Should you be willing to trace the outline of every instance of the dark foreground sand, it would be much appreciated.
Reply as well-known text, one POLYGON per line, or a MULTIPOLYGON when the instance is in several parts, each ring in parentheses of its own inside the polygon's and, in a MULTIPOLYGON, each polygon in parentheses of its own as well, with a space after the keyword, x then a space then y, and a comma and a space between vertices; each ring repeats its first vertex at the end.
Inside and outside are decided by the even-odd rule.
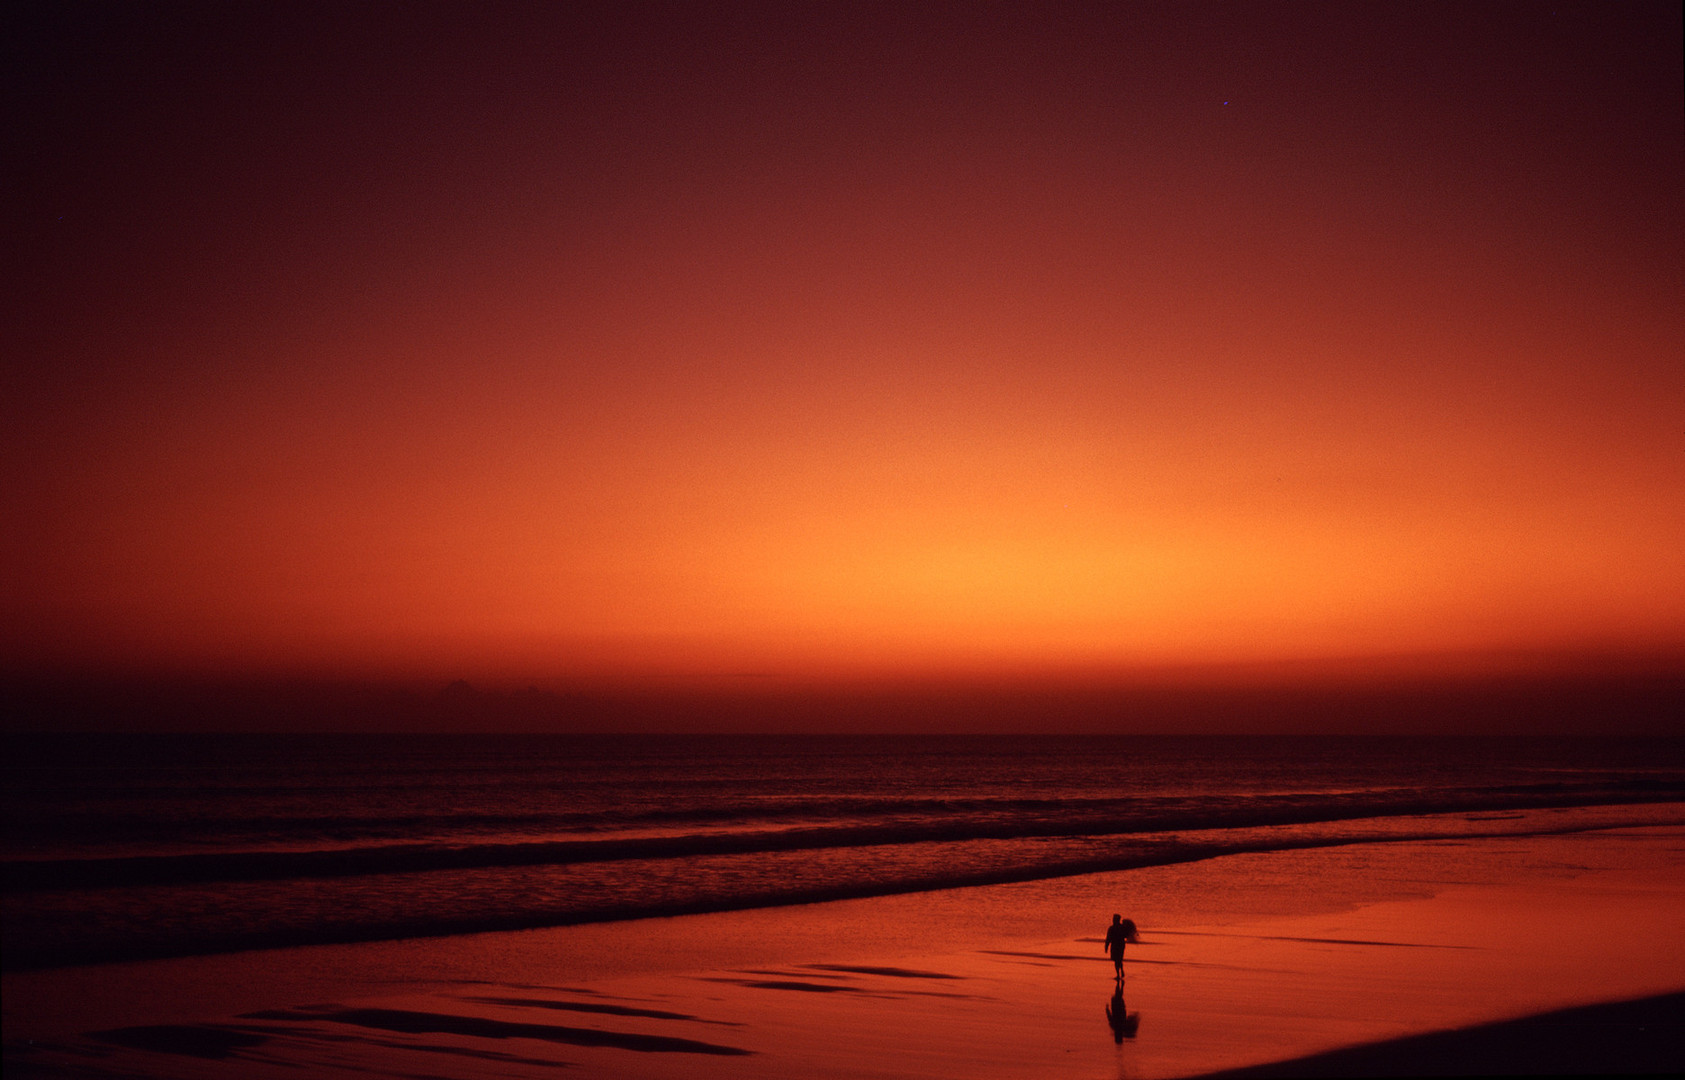
POLYGON ((332 1076, 531 1077, 566 1074, 614 1077, 1178 1077, 1241 1069, 1236 1075, 1406 1075, 1459 1073, 1666 1072, 1685 1067, 1679 1031, 1685 963, 1685 827, 1668 826, 1513 839, 1401 843, 1239 856, 1171 867, 948 892, 625 924, 375 945, 322 947, 5 977, 7 1076, 262 1077, 332 1076), (1098 939, 1112 910, 1128 911, 1144 926, 1120 993, 1098 939))
POLYGON ((1344 1049, 1293 1060, 1207 1074, 1205 1080, 1278 1077, 1535 1075, 1678 1074, 1685 1066, 1685 992, 1630 1001, 1582 1007, 1454 1031, 1432 1033, 1344 1049))

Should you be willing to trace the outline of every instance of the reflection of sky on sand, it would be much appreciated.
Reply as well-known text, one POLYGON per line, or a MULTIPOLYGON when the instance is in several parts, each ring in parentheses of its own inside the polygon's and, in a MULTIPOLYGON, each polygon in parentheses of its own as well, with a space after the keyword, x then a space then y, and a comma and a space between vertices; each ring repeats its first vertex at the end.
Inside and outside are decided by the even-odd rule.
MULTIPOLYGON (((932 1076, 1177 1076, 1603 1000, 1678 989, 1685 966, 1685 933, 1676 916, 1685 878, 1684 829, 1672 827, 1570 836, 1378 845, 1297 853, 1291 872, 1300 913, 1266 912, 1173 922, 1167 915, 1177 889, 1272 889, 1266 856, 959 893, 649 922, 619 929, 621 943, 641 934, 658 947, 717 933, 722 948, 758 936, 763 950, 741 963, 579 978, 585 960, 558 943, 611 942, 610 932, 489 935, 480 942, 483 971, 505 977, 335 999, 339 1003, 259 1009, 207 1024, 185 1012, 168 1024, 117 1025, 36 1056, 94 1072, 180 1077, 423 1074, 442 1077, 541 1076, 567 1064, 579 1075, 618 1077, 932 1076), (1117 995, 1098 933, 1116 905, 1139 917, 1143 940, 1127 952, 1125 985, 1117 995), (871 920, 922 904, 930 910, 930 950, 921 952, 904 938, 870 949, 871 920), (1031 940, 1007 935, 1038 917, 1049 930, 1062 918, 1086 932, 1031 940), (1355 875, 1392 895, 1344 894, 1353 903, 1329 903, 1355 875), (1006 900, 1025 924, 994 926, 987 915, 1006 900), (551 980, 517 981, 547 966, 551 980), (514 939, 528 948, 499 954, 514 939)), ((1193 911, 1210 897, 1181 899, 1193 911)))

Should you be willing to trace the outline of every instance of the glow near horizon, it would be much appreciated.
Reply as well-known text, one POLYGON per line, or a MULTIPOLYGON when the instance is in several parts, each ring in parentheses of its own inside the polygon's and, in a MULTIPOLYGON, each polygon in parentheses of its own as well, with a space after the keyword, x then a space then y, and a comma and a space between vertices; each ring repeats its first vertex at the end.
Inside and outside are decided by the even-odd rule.
MULTIPOLYGON (((111 327, 66 331, 64 352, 102 355, 89 374, 23 380, 10 444, 7 648, 23 665, 557 676, 762 669, 809 675, 1040 671, 1522 649, 1678 652, 1685 647, 1685 498, 1677 408, 1685 393, 1677 253, 1642 245, 1572 178, 1519 194, 1501 152, 1464 144, 1425 162, 1359 128, 1363 110, 1307 122, 1267 95, 1250 104, 1224 92, 1219 118, 1147 95, 1120 136, 1090 137, 1082 114, 1021 131, 998 102, 974 116, 918 82, 874 93, 937 95, 919 143, 877 96, 819 116, 810 144, 769 147, 725 125, 676 150, 637 141, 614 184, 575 178, 613 158, 601 144, 518 155, 545 121, 524 116, 489 151, 516 179, 451 178, 489 202, 457 208, 455 191, 411 188, 389 162, 372 196, 329 187, 301 242, 207 231, 223 261, 185 267, 167 286, 132 276, 111 327), (360 208, 396 236, 345 229, 360 208), (224 270, 235 292, 208 303, 224 270)), ((1450 131, 1466 118, 1382 96, 1399 124, 1450 131)), ((1060 92, 1016 75, 1046 120, 1060 92)), ((748 90, 720 89, 717 122, 748 90)))

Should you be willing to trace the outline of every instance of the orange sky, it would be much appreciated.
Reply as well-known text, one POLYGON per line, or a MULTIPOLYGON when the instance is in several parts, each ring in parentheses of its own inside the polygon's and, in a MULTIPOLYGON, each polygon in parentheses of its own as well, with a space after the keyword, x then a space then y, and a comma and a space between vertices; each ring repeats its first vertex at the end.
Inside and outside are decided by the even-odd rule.
POLYGON ((564 16, 510 7, 471 20, 449 5, 419 15, 135 14, 31 28, 22 191, 7 216, 30 265, 6 332, 3 645, 10 670, 323 674, 530 681, 758 672, 794 679, 999 671, 1088 675, 1168 666, 1471 652, 1685 653, 1685 322, 1679 14, 1675 4, 1459 9, 1196 4, 910 16, 891 7, 812 17, 759 9, 564 16))

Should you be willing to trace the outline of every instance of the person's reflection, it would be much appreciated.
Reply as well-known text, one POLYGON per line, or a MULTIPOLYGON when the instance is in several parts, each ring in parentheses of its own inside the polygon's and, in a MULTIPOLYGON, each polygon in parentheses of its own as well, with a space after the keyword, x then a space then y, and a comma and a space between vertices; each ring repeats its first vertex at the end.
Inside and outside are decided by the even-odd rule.
POLYGON ((1125 1038, 1132 1039, 1136 1037, 1140 1022, 1139 1012, 1129 1014, 1126 1010, 1121 983, 1119 984, 1105 1007, 1106 1016, 1116 1043, 1121 1044, 1125 1038))

